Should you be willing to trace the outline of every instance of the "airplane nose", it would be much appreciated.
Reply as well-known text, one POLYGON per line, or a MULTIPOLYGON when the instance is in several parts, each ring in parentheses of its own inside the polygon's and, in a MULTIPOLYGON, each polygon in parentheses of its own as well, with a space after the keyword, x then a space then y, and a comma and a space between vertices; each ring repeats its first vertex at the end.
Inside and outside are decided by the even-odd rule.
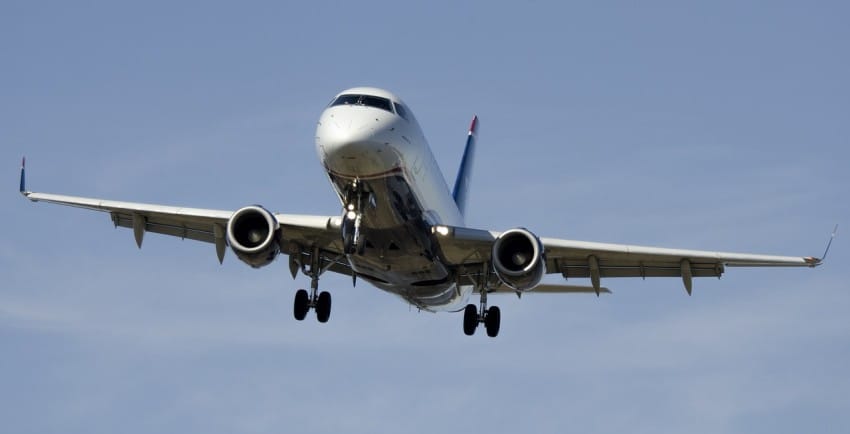
POLYGON ((336 154, 343 154, 336 157, 343 157, 370 151, 374 151, 392 141, 391 136, 394 130, 392 114, 383 114, 374 109, 348 108, 331 108, 325 112, 320 121, 316 131, 316 144, 320 152, 326 157, 332 157, 336 154))
POLYGON ((390 151, 391 143, 396 142, 393 138, 395 127, 392 113, 384 114, 377 109, 356 107, 330 107, 322 116, 316 131, 316 148, 320 158, 327 168, 336 172, 354 176, 363 176, 390 170, 398 166, 396 153, 390 151))
POLYGON ((341 118, 339 117, 330 117, 323 121, 317 130, 317 140, 321 140, 321 145, 330 151, 336 151, 344 149, 349 145, 366 144, 374 139, 376 134, 377 126, 375 120, 361 119, 350 117, 341 118))

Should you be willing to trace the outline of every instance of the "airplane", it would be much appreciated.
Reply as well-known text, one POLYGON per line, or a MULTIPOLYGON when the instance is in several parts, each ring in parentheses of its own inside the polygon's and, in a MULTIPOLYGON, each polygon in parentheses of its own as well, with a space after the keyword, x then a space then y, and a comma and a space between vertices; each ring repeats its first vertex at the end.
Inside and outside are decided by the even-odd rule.
POLYGON ((234 211, 180 207, 31 192, 25 188, 25 157, 21 165, 20 192, 31 201, 60 204, 108 213, 115 227, 131 228, 139 249, 147 231, 214 244, 218 261, 222 262, 229 246, 237 258, 255 269, 269 265, 281 254, 287 255, 293 280, 299 271, 311 279, 310 290, 296 290, 292 315, 301 322, 312 309, 320 323, 328 322, 331 311, 331 294, 319 289, 319 276, 328 271, 350 276, 354 285, 359 278, 425 311, 463 312, 463 332, 471 337, 481 323, 490 337, 499 335, 501 314, 498 306, 488 306, 488 294, 506 292, 520 296, 525 293, 611 293, 601 285, 602 279, 625 277, 680 277, 688 295, 692 293, 694 277, 720 277, 728 267, 815 267, 821 264, 832 242, 832 237, 822 258, 763 255, 675 249, 544 238, 523 227, 499 231, 467 227, 464 222, 477 136, 478 118, 473 116, 454 186, 450 190, 412 111, 395 93, 372 87, 355 87, 338 93, 320 115, 315 135, 315 150, 342 207, 337 215, 322 216, 273 213, 261 205, 249 205, 234 211), (553 284, 541 282, 546 274, 560 274, 564 279, 589 278, 591 285, 553 284), (476 293, 479 298, 477 305, 469 301, 476 293))

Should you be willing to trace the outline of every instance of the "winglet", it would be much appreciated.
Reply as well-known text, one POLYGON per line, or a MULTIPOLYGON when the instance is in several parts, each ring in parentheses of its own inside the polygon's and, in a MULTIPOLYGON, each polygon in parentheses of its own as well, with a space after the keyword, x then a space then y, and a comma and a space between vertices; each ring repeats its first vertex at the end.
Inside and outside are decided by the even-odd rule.
POLYGON ((30 192, 26 190, 25 166, 26 159, 24 156, 22 159, 21 167, 20 180, 20 185, 19 190, 22 195, 27 196, 28 196, 30 192))
POLYGON ((829 240, 823 255, 819 258, 811 257, 807 257, 803 259, 808 263, 810 267, 816 267, 823 264, 826 259, 830 249, 832 243, 837 234, 838 228, 838 224, 836 224, 832 232, 829 240))

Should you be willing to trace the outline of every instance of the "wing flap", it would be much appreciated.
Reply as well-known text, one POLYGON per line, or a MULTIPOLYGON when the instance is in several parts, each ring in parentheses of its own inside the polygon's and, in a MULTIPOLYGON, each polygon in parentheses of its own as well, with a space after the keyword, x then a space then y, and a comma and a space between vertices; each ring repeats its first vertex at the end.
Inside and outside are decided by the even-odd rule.
MULTIPOLYGON (((210 243, 216 243, 213 223, 206 224, 194 222, 182 222, 176 219, 167 219, 155 215, 146 219, 144 230, 150 232, 210 243)), ((132 214, 120 213, 114 211, 110 213, 112 221, 116 227, 134 228, 134 220, 132 214)))
MULTIPOLYGON (((648 262, 632 264, 604 261, 599 261, 600 277, 606 278, 623 277, 640 277, 644 278, 661 277, 681 277, 681 263, 648 262)), ((558 258, 549 260, 548 269, 552 272, 559 272, 566 278, 590 278, 591 274, 589 260, 562 260, 558 258)), ((723 264, 717 263, 691 263, 692 277, 720 277, 725 270, 723 264)))
MULTIPOLYGON (((591 286, 556 284, 541 283, 532 290, 526 293, 544 293, 575 294, 580 293, 597 294, 597 291, 591 286)), ((515 293, 516 291, 506 286, 502 285, 489 292, 504 293, 515 293)), ((601 287, 598 292, 608 294, 612 292, 607 288, 601 287)))

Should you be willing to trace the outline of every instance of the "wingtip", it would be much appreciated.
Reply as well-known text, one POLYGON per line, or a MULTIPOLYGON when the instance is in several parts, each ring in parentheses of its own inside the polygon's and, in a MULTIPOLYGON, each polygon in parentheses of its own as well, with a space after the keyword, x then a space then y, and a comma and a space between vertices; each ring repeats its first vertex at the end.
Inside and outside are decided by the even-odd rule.
POLYGON ((29 193, 26 189, 25 166, 26 160, 26 156, 22 157, 21 168, 20 179, 19 192, 23 195, 28 197, 29 193))
POLYGON ((478 119, 477 115, 474 115, 471 122, 469 129, 469 134, 475 134, 476 132, 477 127, 478 119))
POLYGON ((810 267, 814 268, 822 264, 826 259, 830 250, 831 245, 837 234, 838 230, 838 224, 836 224, 833 229, 823 255, 819 258, 810 257, 804 258, 810 267))

